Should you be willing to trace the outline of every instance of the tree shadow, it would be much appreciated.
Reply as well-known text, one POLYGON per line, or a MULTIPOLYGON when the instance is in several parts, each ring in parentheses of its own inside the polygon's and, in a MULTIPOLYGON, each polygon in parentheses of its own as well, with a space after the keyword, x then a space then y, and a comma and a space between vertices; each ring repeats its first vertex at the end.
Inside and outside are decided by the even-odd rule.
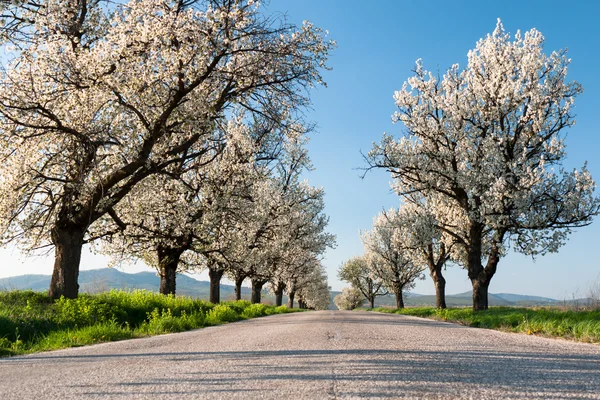
MULTIPOLYGON (((494 351, 490 352, 464 351, 458 352, 363 349, 318 350, 307 350, 167 352, 131 354, 83 355, 53 355, 41 357, 26 357, 31 361, 51 363, 55 368, 60 368, 61 363, 92 363, 108 359, 119 363, 125 359, 138 361, 183 363, 195 366, 193 370, 159 378, 147 378, 124 382, 114 382, 111 386, 94 389, 83 383, 73 386, 86 395, 114 395, 126 393, 160 394, 154 389, 159 385, 162 395, 199 395, 233 397, 275 385, 292 389, 298 381, 303 388, 312 381, 323 384, 335 382, 335 396, 386 397, 423 397, 436 393, 452 397, 479 397, 490 391, 506 394, 507 398, 558 398, 596 396, 600 393, 600 355, 566 354, 550 354, 522 351, 494 351)), ((15 364, 19 363, 18 359, 12 358, 15 364)))
MULTIPOLYGON (((562 346, 550 353, 545 343, 528 348, 526 341, 516 347, 492 348, 492 343, 470 343, 462 350, 444 351, 444 344, 415 343, 415 348, 382 349, 371 343, 368 348, 355 348, 352 338, 336 339, 334 335, 323 348, 262 350, 258 347, 250 350, 165 351, 163 343, 153 351, 149 342, 143 352, 135 352, 135 346, 123 343, 82 354, 72 351, 37 354, 0 360, 0 367, 19 368, 29 364, 37 367, 81 371, 82 380, 68 387, 82 397, 116 397, 134 394, 150 397, 180 398, 184 396, 230 398, 315 398, 332 397, 397 398, 404 397, 529 399, 534 398, 600 398, 600 351, 580 352, 569 346, 562 346), (115 369, 115 378, 96 383, 91 372, 100 369, 115 369), (138 367, 149 365, 148 372, 138 367)), ((344 318, 351 314, 335 313, 331 327, 341 324, 366 325, 351 331, 367 333, 373 324, 439 327, 439 336, 460 337, 467 328, 455 324, 394 316, 388 317, 366 313, 357 318, 344 318), (452 334, 451 329, 460 330, 452 334)), ((316 315, 305 315, 299 320, 277 316, 277 321, 260 320, 244 321, 258 327, 285 324, 296 325, 323 324, 323 319, 316 315)), ((211 335, 223 334, 215 330, 211 335)))

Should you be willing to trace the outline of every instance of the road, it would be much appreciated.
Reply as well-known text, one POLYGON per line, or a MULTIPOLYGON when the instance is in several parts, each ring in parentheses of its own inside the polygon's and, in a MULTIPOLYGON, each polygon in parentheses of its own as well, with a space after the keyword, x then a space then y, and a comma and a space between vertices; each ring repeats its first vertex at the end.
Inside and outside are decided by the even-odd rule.
POLYGON ((193 399, 197 398, 248 399, 288 399, 415 398, 445 399, 450 398, 499 399, 600 398, 600 346, 471 328, 452 324, 396 315, 361 312, 323 311, 273 316, 187 332, 97 345, 12 358, 0 359, 0 399, 193 399))

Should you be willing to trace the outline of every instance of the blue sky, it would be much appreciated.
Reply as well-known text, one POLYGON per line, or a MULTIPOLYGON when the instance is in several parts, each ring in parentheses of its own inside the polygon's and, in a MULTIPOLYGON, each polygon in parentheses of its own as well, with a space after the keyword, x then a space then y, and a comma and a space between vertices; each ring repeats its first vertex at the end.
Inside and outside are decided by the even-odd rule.
MULTIPOLYGON (((600 79, 597 72, 600 64, 600 36, 597 19, 600 14, 600 3, 592 1, 567 2, 551 1, 449 1, 382 0, 374 2, 350 0, 272 0, 265 7, 272 13, 286 13, 290 21, 300 24, 305 19, 327 30, 338 45, 329 60, 333 70, 323 74, 329 87, 319 88, 312 93, 313 109, 307 112, 307 118, 318 125, 318 130, 312 135, 309 150, 315 170, 307 175, 313 185, 325 187, 326 194, 326 211, 330 218, 330 231, 337 235, 338 247, 327 253, 324 261, 332 288, 340 290, 345 284, 337 280, 337 268, 346 258, 363 253, 358 231, 370 228, 374 216, 384 208, 398 205, 398 197, 389 190, 389 176, 380 170, 371 172, 361 181, 359 168, 366 166, 360 152, 368 152, 373 142, 380 140, 384 131, 399 135, 403 127, 390 123, 394 109, 393 94, 409 76, 416 60, 421 57, 426 69, 444 71, 454 63, 465 64, 467 52, 474 47, 477 40, 494 30, 497 18, 501 18, 506 30, 513 34, 519 29, 523 32, 535 27, 546 36, 545 51, 549 52, 567 47, 572 61, 568 78, 582 84, 584 92, 576 101, 577 125, 568 132, 566 168, 579 168, 585 161, 596 180, 600 180, 600 126, 595 122, 600 106, 600 79)), ((492 293, 507 292, 562 298, 583 297, 591 282, 600 280, 600 260, 595 251, 600 238, 600 221, 575 232, 559 253, 533 259, 512 252, 501 261, 490 288, 492 293)), ((0 277, 28 273, 52 273, 52 257, 18 261, 16 251, 0 250, 0 277)), ((467 291, 472 288, 464 270, 452 266, 446 272, 448 294, 467 291)), ((85 254, 81 269, 105 267, 105 258, 85 254)), ((416 285, 415 293, 434 293, 432 281, 428 277, 416 285)), ((138 265, 124 268, 127 273, 150 269, 138 265)))
MULTIPOLYGON (((600 127, 595 122, 600 104, 600 80, 597 73, 600 62, 600 36, 597 23, 600 7, 597 2, 519 1, 379 1, 375 2, 330 0, 270 0, 269 9, 286 12, 291 21, 298 23, 305 19, 327 30, 338 45, 330 60, 333 70, 324 75, 329 87, 313 92, 313 109, 307 116, 320 127, 311 140, 309 151, 316 170, 309 175, 310 183, 325 187, 327 212, 330 216, 330 230, 338 236, 338 247, 328 252, 325 260, 331 285, 336 289, 345 285, 337 280, 336 270, 346 258, 363 253, 357 230, 370 228, 373 217, 384 208, 398 205, 398 197, 389 190, 389 175, 382 171, 369 172, 361 181, 359 168, 365 165, 360 152, 367 153, 374 141, 379 141, 383 133, 402 134, 402 126, 392 124, 391 116, 395 109, 392 95, 410 75, 416 60, 422 58, 426 69, 444 71, 454 63, 465 64, 468 52, 480 38, 494 30, 497 18, 501 18, 506 30, 512 34, 536 28, 546 36, 545 51, 549 52, 567 47, 572 59, 568 79, 581 82, 585 92, 576 100, 577 125, 568 132, 566 168, 579 168, 587 159, 589 168, 596 180, 600 180, 600 161, 597 156, 600 149, 600 127)), ((585 294, 591 282, 600 279, 600 263, 594 249, 600 239, 600 221, 575 233, 558 254, 533 259, 512 252, 500 262, 496 276, 492 280, 490 291, 540 295, 563 299, 585 294)), ((465 270, 454 267, 447 270, 447 293, 454 293, 472 290, 465 270)), ((428 276, 413 291, 420 293, 434 293, 433 284, 428 276)))

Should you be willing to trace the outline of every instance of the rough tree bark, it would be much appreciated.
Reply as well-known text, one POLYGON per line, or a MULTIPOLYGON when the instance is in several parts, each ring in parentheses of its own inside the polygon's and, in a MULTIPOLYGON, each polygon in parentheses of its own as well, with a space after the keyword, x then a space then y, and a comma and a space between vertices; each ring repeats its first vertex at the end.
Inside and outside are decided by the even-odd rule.
POLYGON ((283 293, 286 287, 285 282, 279 281, 276 286, 275 288, 276 306, 280 306, 282 305, 283 297, 283 293))
POLYGON ((472 283, 473 305, 473 311, 488 310, 488 291, 490 282, 496 271, 498 263, 500 259, 500 248, 505 232, 505 231, 496 232, 490 247, 486 266, 484 267, 481 260, 482 250, 482 236, 483 228, 481 224, 475 222, 471 224, 470 233, 471 242, 468 251, 468 275, 472 283))
POLYGON ((72 299, 77 298, 79 286, 78 281, 79 269, 85 229, 69 226, 61 227, 56 226, 52 229, 51 234, 52 243, 55 245, 55 259, 54 268, 49 290, 49 296, 54 299, 58 299, 62 296, 72 299))
POLYGON ((294 308, 294 301, 296 290, 294 289, 288 291, 288 308, 294 308))
POLYGON ((486 280, 484 276, 480 278, 472 279, 472 288, 473 302, 473 311, 479 311, 488 309, 488 297, 489 281, 486 280))
POLYGON ((427 247, 427 258, 430 275, 434 283, 436 294, 436 308, 441 309, 446 309, 445 290, 446 281, 442 274, 442 269, 447 259, 446 249, 444 245, 441 245, 437 260, 434 260, 434 254, 433 245, 429 244, 427 247))
POLYGON ((241 275, 235 278, 235 300, 241 300, 242 296, 241 295, 243 281, 247 278, 245 277, 247 276, 241 275))
POLYGON ((434 282, 436 294, 436 308, 443 309, 447 308, 445 297, 445 288, 446 282, 445 278, 441 275, 441 267, 439 271, 437 270, 430 274, 434 282))
POLYGON ((160 280, 159 293, 166 295, 176 293, 176 275, 178 266, 183 250, 177 248, 158 246, 156 250, 157 251, 160 280))
POLYGON ((251 303, 256 304, 261 302, 261 292, 264 285, 267 281, 262 279, 257 278, 253 278, 252 280, 251 278, 252 288, 251 299, 251 303))
MULTIPOLYGON (((405 307, 403 297, 403 286, 401 286, 397 284, 395 284, 393 290, 395 296, 396 304, 396 308, 398 309, 402 309, 405 307)), ((373 301, 371 308, 373 308, 374 302, 374 298, 373 301)))
POLYGON ((216 304, 220 303, 220 282, 223 275, 224 271, 218 264, 213 264, 209 266, 210 289, 209 298, 209 302, 216 304))

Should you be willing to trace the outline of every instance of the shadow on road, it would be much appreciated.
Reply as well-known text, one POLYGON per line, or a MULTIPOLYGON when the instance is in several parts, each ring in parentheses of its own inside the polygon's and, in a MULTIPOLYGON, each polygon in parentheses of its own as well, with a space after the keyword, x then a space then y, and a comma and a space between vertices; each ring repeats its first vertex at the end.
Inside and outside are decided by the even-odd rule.
MULTIPOLYGON (((135 374, 109 386, 75 385, 84 395, 113 397, 125 393, 143 393, 147 395, 182 396, 203 394, 216 397, 239 397, 257 390, 271 387, 290 388, 289 398, 294 396, 295 382, 310 381, 332 386, 329 395, 333 397, 353 396, 370 398, 379 397, 424 397, 436 393, 450 397, 484 397, 487 390, 506 394, 505 398, 565 398, 600 398, 600 354, 546 353, 544 345, 528 348, 523 346, 498 352, 482 346, 480 351, 474 346, 465 351, 446 351, 440 346, 428 346, 419 342, 420 350, 402 349, 352 348, 352 342, 343 340, 321 349, 257 350, 237 351, 226 350, 169 352, 161 345, 155 351, 120 353, 108 346, 102 351, 114 351, 110 354, 51 353, 0 360, 0 366, 17 366, 29 363, 40 364, 59 369, 63 366, 81 366, 81 370, 93 370, 96 362, 103 361, 115 366, 130 365, 132 369, 145 365, 159 366, 157 370, 167 372, 159 376, 143 377, 135 374)), ((407 318, 382 318, 365 314, 358 318, 334 317, 335 323, 373 325, 378 323, 419 326, 423 325, 454 329, 466 329, 458 325, 407 318)), ((302 319, 301 324, 323 323, 322 319, 313 318, 307 315, 302 319)), ((277 324, 293 324, 297 322, 283 318, 277 324)), ((269 322, 253 321, 255 325, 269 322)))
MULTIPOLYGON (((529 398, 532 393, 543 393, 547 397, 559 398, 574 393, 600 394, 600 356, 570 355, 549 355, 531 352, 512 351, 487 353, 469 352, 411 351, 367 349, 355 350, 338 350, 227 351, 223 351, 89 355, 82 356, 72 355, 38 357, 36 362, 45 361, 60 369, 60 363, 91 362, 101 359, 146 359, 148 363, 164 362, 187 363, 206 363, 207 368, 201 372, 177 374, 177 376, 115 384, 113 388, 158 385, 170 390, 162 393, 186 394, 180 391, 181 385, 200 388, 206 393, 217 391, 222 395, 247 392, 254 389, 253 385, 261 381, 278 382, 282 385, 299 380, 334 381, 338 383, 337 395, 358 395, 351 391, 345 393, 344 388, 349 382, 369 382, 361 389, 360 396, 375 397, 396 396, 399 387, 409 385, 402 393, 417 396, 431 394, 432 386, 448 391, 458 384, 473 385, 474 394, 485 388, 506 388, 510 398, 520 397, 529 398), (226 368, 214 367, 220 365, 230 366, 226 368)), ((116 395, 111 389, 105 395, 116 395)), ((37 357, 28 357, 32 362, 37 357)), ((102 392, 92 391, 96 395, 102 392)))

